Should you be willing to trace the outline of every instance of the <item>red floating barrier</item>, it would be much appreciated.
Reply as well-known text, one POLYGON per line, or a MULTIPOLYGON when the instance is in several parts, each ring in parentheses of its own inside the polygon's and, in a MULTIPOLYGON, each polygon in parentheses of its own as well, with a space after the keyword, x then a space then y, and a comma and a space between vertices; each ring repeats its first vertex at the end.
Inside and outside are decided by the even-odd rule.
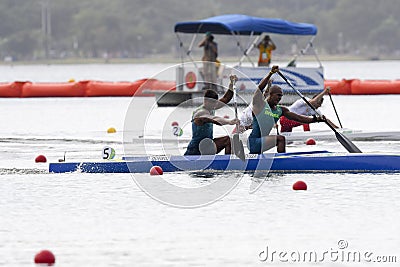
POLYGON ((22 92, 22 88, 25 83, 26 82, 22 82, 16 81, 17 82, 7 83, 0 83, 0 97, 21 97, 22 92))
POLYGON ((62 83, 39 83, 25 82, 22 88, 22 93, 21 97, 81 97, 85 95, 85 84, 80 82, 62 83))
POLYGON ((400 81, 398 80, 353 80, 351 84, 351 93, 355 95, 366 95, 387 94, 400 94, 400 81))
POLYGON ((133 82, 112 82, 92 81, 88 81, 86 87, 86 96, 90 97, 111 96, 133 96, 138 88, 139 88, 140 84, 136 82, 132 83, 133 82))
POLYGON ((331 88, 331 94, 338 95, 347 95, 351 94, 351 84, 353 80, 353 79, 348 80, 346 79, 342 79, 341 81, 327 80, 324 83, 325 87, 330 86, 331 88))
MULTIPOLYGON (((132 82, 114 82, 92 81, 83 81, 75 82, 72 78, 70 82, 62 83, 52 83, 12 82, 0 83, 0 97, 57 97, 110 96, 154 96, 153 91, 172 91, 176 90, 176 82, 172 81, 152 79, 142 79, 132 82)), ((370 80, 348 79, 340 80, 324 80, 324 87, 331 87, 331 93, 337 95, 363 95, 386 94, 400 94, 400 80, 370 80)))
POLYGON ((163 81, 155 79, 147 79, 146 81, 141 84, 139 88, 135 94, 135 96, 153 96, 155 95, 148 91, 172 91, 176 90, 176 82, 174 81, 167 81, 163 80, 163 81))

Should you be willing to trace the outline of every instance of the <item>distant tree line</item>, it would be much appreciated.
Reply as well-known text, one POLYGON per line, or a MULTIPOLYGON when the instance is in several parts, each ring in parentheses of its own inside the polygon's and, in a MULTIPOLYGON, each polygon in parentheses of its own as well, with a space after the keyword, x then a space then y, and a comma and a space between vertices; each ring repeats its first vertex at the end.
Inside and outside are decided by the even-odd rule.
MULTIPOLYGON (((230 13, 251 15, 262 17, 281 18, 292 21, 313 23, 319 28, 316 42, 319 52, 326 54, 357 54, 371 57, 380 56, 400 56, 400 5, 397 0, 376 1, 376 0, 287 0, 282 1, 268 0, 259 1, 251 0, 206 0, 202 1, 192 0, 167 0, 161 1, 145 0, 0 0, 0 60, 32 60, 46 58, 94 58, 105 57, 134 58, 161 54, 178 56, 178 43, 173 32, 175 22, 195 20, 217 15, 230 13)), ((297 39, 284 36, 273 36, 278 44, 277 53, 289 54, 293 52, 292 45, 297 39)), ((235 53, 235 46, 231 45, 221 52, 228 56, 235 53)), ((222 44, 230 41, 220 38, 222 44)))

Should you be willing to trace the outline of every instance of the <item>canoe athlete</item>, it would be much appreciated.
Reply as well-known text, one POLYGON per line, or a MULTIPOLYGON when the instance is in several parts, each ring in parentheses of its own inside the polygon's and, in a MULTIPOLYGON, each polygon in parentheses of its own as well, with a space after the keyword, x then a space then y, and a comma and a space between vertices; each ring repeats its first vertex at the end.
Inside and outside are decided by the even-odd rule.
MULTIPOLYGON (((316 115, 316 112, 301 99, 299 99, 290 106, 288 108, 291 112, 303 115, 308 116, 316 115)), ((304 131, 310 131, 309 125, 290 120, 284 116, 282 116, 279 121, 281 126, 281 132, 292 132, 292 128, 303 125, 304 131)), ((314 95, 311 99, 307 99, 314 108, 318 110, 319 106, 321 108, 324 98, 322 97, 330 92, 330 87, 326 87, 323 91, 318 94, 314 95)), ((339 128, 334 123, 327 119, 327 122, 331 124, 335 128, 339 128)))
POLYGON ((215 110, 221 108, 231 100, 233 96, 233 85, 237 80, 237 76, 231 74, 229 88, 226 92, 223 97, 218 100, 218 94, 213 90, 209 89, 205 91, 203 104, 194 111, 192 117, 192 138, 184 155, 194 155, 217 154, 225 148, 225 154, 232 154, 231 145, 231 140, 230 136, 226 136, 215 138, 213 138, 213 124, 220 125, 234 125, 239 123, 239 120, 235 119, 228 119, 221 117, 215 116, 215 110))
POLYGON ((267 150, 277 146, 277 152, 280 153, 286 152, 286 144, 285 137, 280 135, 269 135, 272 128, 277 122, 282 115, 289 119, 302 123, 308 123, 321 122, 326 120, 325 116, 320 117, 315 115, 309 116, 300 115, 293 112, 291 112, 288 108, 278 105, 283 95, 282 89, 276 85, 272 85, 269 91, 269 95, 265 101, 262 90, 268 82, 273 74, 279 71, 279 67, 274 65, 266 77, 263 78, 253 96, 253 111, 252 109, 253 117, 252 130, 248 139, 248 147, 251 154, 260 154, 267 150))

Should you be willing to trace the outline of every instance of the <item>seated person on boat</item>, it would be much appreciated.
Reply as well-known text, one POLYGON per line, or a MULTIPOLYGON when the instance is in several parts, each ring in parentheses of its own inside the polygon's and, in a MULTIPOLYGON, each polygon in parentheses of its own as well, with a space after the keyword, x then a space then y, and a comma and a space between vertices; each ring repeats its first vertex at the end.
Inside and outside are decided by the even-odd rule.
POLYGON ((325 117, 309 116, 300 115, 292 112, 287 108, 279 105, 279 103, 283 95, 282 89, 276 85, 271 86, 268 97, 264 101, 262 90, 268 82, 273 74, 279 71, 278 66, 273 66, 271 70, 268 74, 260 83, 258 87, 260 89, 255 91, 253 98, 253 118, 252 131, 248 139, 250 153, 255 154, 259 154, 276 146, 277 146, 277 152, 281 153, 286 152, 286 146, 285 137, 280 135, 273 136, 269 134, 272 128, 277 122, 282 115, 292 120, 303 123, 307 123, 320 122, 325 120, 325 117))
MULTIPOLYGON (((241 113, 239 119, 240 120, 239 131, 241 133, 245 132, 247 130, 252 129, 253 117, 253 113, 252 115, 253 106, 251 102, 241 113)), ((265 84, 260 83, 258 87, 260 90, 264 91, 263 94, 265 100, 267 98, 269 91, 273 81, 273 79, 269 79, 267 83, 268 83, 267 88, 264 90, 265 84)), ((233 133, 237 132, 236 131, 236 128, 234 128, 233 133)))
MULTIPOLYGON (((316 115, 316 113, 310 106, 305 103, 303 99, 297 99, 292 105, 288 107, 289 111, 302 115, 309 116, 316 115)), ((281 132, 292 132, 292 128, 303 125, 304 131, 310 131, 309 124, 302 123, 289 119, 284 116, 282 116, 279 121, 281 126, 281 132)), ((312 106, 316 109, 322 106, 323 100, 324 100, 323 96, 329 93, 331 87, 326 87, 322 92, 313 96, 312 99, 307 99, 312 106)), ((339 128, 328 119, 327 122, 331 124, 335 128, 339 128)))
POLYGON ((214 91, 210 89, 205 91, 203 104, 194 111, 192 117, 192 138, 184 155, 190 155, 213 154, 218 153, 224 149, 225 149, 225 154, 231 154, 231 139, 229 136, 225 136, 216 138, 213 137, 213 124, 222 125, 233 125, 240 122, 236 119, 226 119, 221 117, 215 116, 215 110, 223 107, 233 98, 233 84, 237 81, 237 77, 231 74, 229 88, 221 99, 218 100, 218 94, 214 91))

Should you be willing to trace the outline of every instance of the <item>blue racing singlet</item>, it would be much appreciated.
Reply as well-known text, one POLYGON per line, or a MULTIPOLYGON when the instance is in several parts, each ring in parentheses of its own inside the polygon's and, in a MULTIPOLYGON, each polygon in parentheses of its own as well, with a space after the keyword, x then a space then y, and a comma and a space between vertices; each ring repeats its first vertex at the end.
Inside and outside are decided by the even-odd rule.
MULTIPOLYGON (((200 155, 199 145, 201 141, 202 140, 206 138, 213 139, 213 123, 205 123, 201 126, 197 125, 194 121, 194 115, 201 109, 205 107, 201 106, 195 110, 192 115, 192 138, 189 144, 185 153, 185 155, 200 155)), ((211 115, 215 114, 215 110, 211 110, 213 111, 210 111, 211 115)))

